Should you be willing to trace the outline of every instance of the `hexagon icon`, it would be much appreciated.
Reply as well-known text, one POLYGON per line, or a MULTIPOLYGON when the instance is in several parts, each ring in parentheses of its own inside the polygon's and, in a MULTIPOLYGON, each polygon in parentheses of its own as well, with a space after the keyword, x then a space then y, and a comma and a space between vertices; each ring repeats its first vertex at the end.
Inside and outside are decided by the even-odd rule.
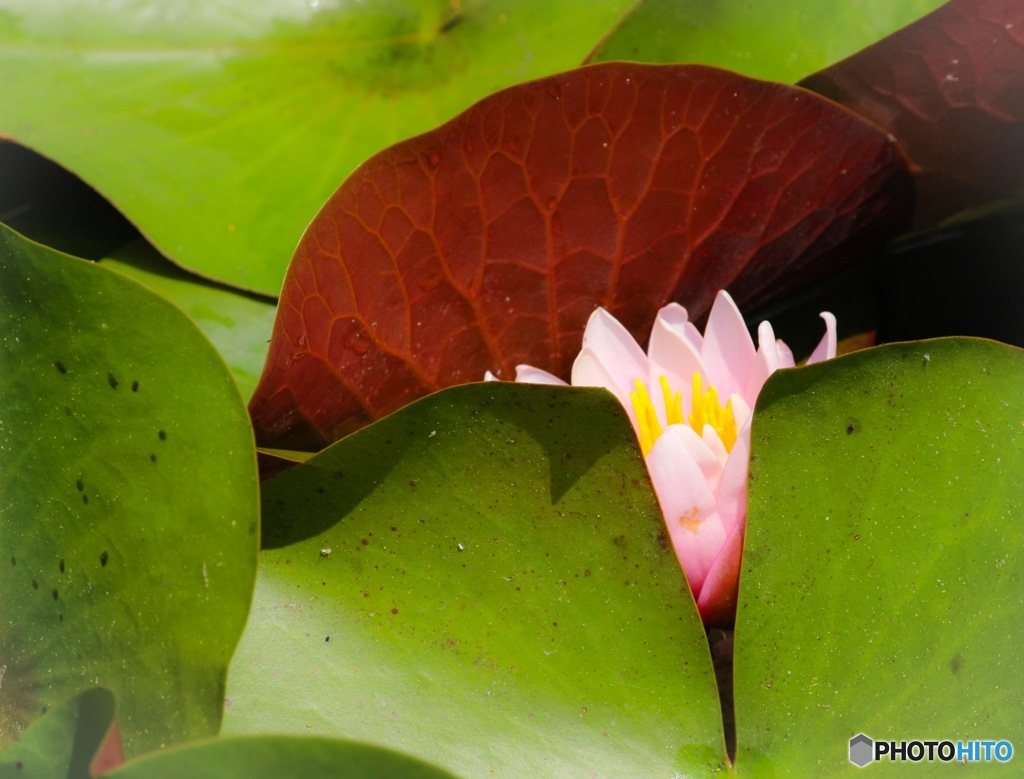
POLYGON ((871 738, 862 733, 850 738, 849 745, 849 761, 859 767, 863 767, 873 761, 873 742, 871 738))

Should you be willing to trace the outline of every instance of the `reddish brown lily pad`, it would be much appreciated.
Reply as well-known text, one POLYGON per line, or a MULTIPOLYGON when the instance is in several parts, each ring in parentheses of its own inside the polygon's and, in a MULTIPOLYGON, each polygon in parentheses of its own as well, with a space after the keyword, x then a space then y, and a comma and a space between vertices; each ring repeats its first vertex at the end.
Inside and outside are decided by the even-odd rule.
POLYGON ((887 232, 906 215, 911 199, 905 161, 894 141, 867 121, 809 92, 708 67, 607 63, 515 86, 487 98, 436 130, 391 147, 358 168, 317 215, 298 247, 285 282, 267 364, 249 409, 262 446, 318 448, 435 389, 480 380, 487 369, 510 378, 517 363, 529 363, 566 375, 578 350, 583 327, 594 306, 603 305, 642 338, 660 306, 674 298, 699 317, 708 309, 718 289, 728 287, 741 303, 763 294, 783 273, 800 279, 835 261, 833 250, 853 239, 887 232))
POLYGON ((844 105, 891 131, 906 150, 919 187, 917 223, 927 225, 962 209, 1024 191, 1024 3, 1014 0, 953 0, 932 13, 870 47, 804 80, 800 84, 844 105))

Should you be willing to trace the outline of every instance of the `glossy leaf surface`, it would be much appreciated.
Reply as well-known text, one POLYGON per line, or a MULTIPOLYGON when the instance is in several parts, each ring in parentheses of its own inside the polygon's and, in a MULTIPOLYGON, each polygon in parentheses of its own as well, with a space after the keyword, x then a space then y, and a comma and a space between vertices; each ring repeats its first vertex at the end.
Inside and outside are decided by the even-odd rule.
POLYGON ((384 3, 221 0, 192 0, 163 4, 140 0, 48 2, 9 0, 0 12, 0 131, 71 169, 116 204, 167 257, 200 274, 275 296, 300 234, 318 208, 351 170, 385 145, 427 129, 502 86, 576 65, 625 8, 625 0, 589 2, 398 0, 384 3))
MULTIPOLYGON (((1024 351, 981 339, 945 339, 885 346, 770 378, 758 401, 753 432, 747 533, 736 628, 735 683, 739 775, 835 776, 861 774, 847 759, 847 740, 861 732, 878 739, 1013 739, 1024 727, 1024 672, 1018 658, 1024 635, 1021 583, 1024 567, 1024 351)), ((869 767, 897 777, 930 770, 927 764, 885 763, 869 767)), ((1019 773, 1016 756, 1002 768, 1005 776, 1019 773)), ((931 764, 933 775, 948 775, 951 765, 931 764)), ((982 764, 986 773, 1001 767, 994 761, 982 764)))
POLYGON ((145 242, 136 241, 100 261, 101 265, 135 279, 180 308, 199 328, 215 347, 229 368, 244 398, 250 398, 254 390, 266 356, 276 308, 271 300, 248 294, 206 280, 181 270, 161 256, 145 242))
POLYGON ((825 4, 817 0, 765 0, 755 3, 739 3, 723 0, 640 0, 589 57, 589 61, 629 60, 660 63, 687 62, 718 66, 754 77, 791 83, 853 54, 941 5, 941 0, 834 0, 825 4))
POLYGON ((454 779, 452 774, 409 757, 380 748, 357 743, 311 737, 262 736, 245 738, 221 738, 168 750, 135 760, 108 774, 109 779, 204 779, 278 779, 282 777, 315 777, 319 779, 454 779))
POLYGON ((907 152, 919 185, 918 223, 927 224, 965 208, 1024 192, 1024 3, 1001 0, 952 0, 932 14, 859 53, 802 81, 802 85, 853 109, 893 133, 907 152))
POLYGON ((129 279, 89 263, 52 252, 0 227, 0 452, 0 538, 2 542, 0 652, 3 673, 0 743, 7 743, 44 711, 87 685, 103 684, 119 695, 121 729, 128 755, 218 731, 226 668, 245 621, 253 585, 258 529, 258 499, 252 436, 238 391, 214 349, 178 310, 129 279))
POLYGON ((606 392, 492 383, 452 388, 411 405, 263 484, 264 546, 252 615, 231 669, 224 731, 306 733, 366 739, 434 762, 461 776, 624 776, 713 775, 724 761, 721 718, 705 635, 655 502, 630 424, 618 403, 606 392))
POLYGON ((265 371, 250 407, 260 445, 315 449, 439 387, 479 380, 487 369, 507 378, 519 362, 566 374, 579 348, 583 325, 597 304, 605 306, 639 338, 645 337, 660 305, 678 299, 699 319, 719 289, 729 287, 739 302, 756 300, 835 264, 824 256, 844 242, 884 232, 900 221, 910 203, 902 156, 889 137, 865 122, 810 93, 709 68, 612 63, 597 65, 514 87, 482 101, 450 123, 384 151, 359 168, 327 203, 303 237, 287 276, 265 371))

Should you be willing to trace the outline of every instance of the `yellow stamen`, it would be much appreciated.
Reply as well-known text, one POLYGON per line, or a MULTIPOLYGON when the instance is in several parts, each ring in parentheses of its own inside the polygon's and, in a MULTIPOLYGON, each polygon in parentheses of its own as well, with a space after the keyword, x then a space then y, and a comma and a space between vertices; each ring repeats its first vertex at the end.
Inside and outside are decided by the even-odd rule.
POLYGON ((635 383, 636 390, 630 393, 630 397, 637 418, 639 431, 639 438, 643 455, 647 455, 655 442, 662 433, 661 425, 649 396, 644 382, 638 379, 635 383))
POLYGON ((717 391, 713 386, 709 385, 707 391, 703 391, 701 376, 695 372, 693 382, 692 412, 689 417, 688 421, 690 425, 698 434, 702 433, 705 424, 710 425, 718 434, 727 451, 731 451, 737 437, 736 422, 730 399, 723 408, 719 401, 717 391))
MULTIPOLYGON (((737 437, 736 424, 730 399, 724 407, 720 405, 716 389, 712 385, 704 392, 700 374, 695 372, 693 387, 693 410, 688 419, 683 415, 681 391, 674 394, 666 376, 659 377, 666 415, 666 425, 689 424, 698 434, 702 434, 704 425, 709 424, 716 430, 727 451, 731 451, 737 437)), ((636 390, 629 394, 636 417, 642 453, 645 457, 664 431, 644 382, 638 379, 635 383, 636 390)))
POLYGON ((659 379, 662 388, 666 412, 666 420, 668 425, 684 423, 681 392, 676 392, 673 396, 671 388, 666 377, 663 374, 659 379))

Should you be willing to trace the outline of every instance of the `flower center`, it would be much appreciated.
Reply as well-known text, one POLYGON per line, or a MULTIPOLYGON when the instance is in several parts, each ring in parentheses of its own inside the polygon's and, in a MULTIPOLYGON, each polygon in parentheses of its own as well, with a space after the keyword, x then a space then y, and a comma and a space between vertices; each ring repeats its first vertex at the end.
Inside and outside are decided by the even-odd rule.
MULTIPOLYGON (((681 392, 673 392, 666 377, 659 377, 666 411, 666 425, 686 423, 698 433, 702 433, 705 424, 711 425, 719 436, 727 451, 731 451, 737 436, 736 423, 730 399, 724 406, 720 403, 716 389, 711 384, 704 392, 700 373, 695 373, 693 379, 692 412, 684 423, 681 392)), ((636 390, 629 395, 638 421, 640 445, 645 458, 663 431, 662 426, 649 395, 645 383, 638 379, 635 383, 636 390)))

